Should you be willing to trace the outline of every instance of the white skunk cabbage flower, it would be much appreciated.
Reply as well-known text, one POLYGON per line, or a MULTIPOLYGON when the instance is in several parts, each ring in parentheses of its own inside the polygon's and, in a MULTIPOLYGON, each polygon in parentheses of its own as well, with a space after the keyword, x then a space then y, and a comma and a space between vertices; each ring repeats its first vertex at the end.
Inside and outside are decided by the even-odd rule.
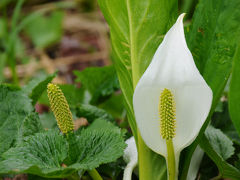
POLYGON ((212 104, 212 91, 199 72, 195 64, 192 56, 187 46, 184 34, 183 21, 184 14, 181 14, 178 18, 176 22, 167 33, 161 44, 158 48, 149 66, 140 79, 135 89, 133 97, 133 104, 137 125, 141 135, 146 145, 155 152, 162 155, 167 159, 169 179, 177 179, 179 155, 182 150, 194 141, 207 117, 212 104))
POLYGON ((123 160, 127 163, 127 167, 126 165, 124 172, 123 180, 131 180, 133 170, 136 166, 138 162, 138 154, 136 145, 134 137, 132 135, 132 137, 126 140, 127 147, 126 148, 124 151, 123 159, 125 159, 123 160))

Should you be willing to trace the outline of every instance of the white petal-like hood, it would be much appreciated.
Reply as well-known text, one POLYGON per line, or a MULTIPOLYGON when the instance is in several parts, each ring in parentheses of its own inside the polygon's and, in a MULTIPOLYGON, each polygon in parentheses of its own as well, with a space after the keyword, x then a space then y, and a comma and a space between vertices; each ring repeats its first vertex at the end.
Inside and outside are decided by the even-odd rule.
POLYGON ((141 135, 145 143, 154 151, 166 157, 167 155, 166 141, 161 137, 160 130, 160 123, 158 107, 160 94, 163 89, 166 88, 172 91, 176 105, 176 134, 173 140, 174 149, 177 154, 184 148, 190 144, 195 139, 208 115, 211 106, 212 98, 212 92, 199 72, 195 64, 192 56, 187 46, 185 39, 183 25, 183 20, 184 14, 181 14, 174 25, 167 33, 163 41, 157 50, 149 66, 139 81, 136 87, 133 98, 133 103, 136 120, 141 135))
POLYGON ((136 166, 138 162, 138 154, 135 140, 133 136, 126 141, 127 147, 124 151, 123 160, 124 158, 124 160, 127 164, 127 165, 124 170, 123 180, 131 180, 132 178, 132 172, 133 170, 136 166))

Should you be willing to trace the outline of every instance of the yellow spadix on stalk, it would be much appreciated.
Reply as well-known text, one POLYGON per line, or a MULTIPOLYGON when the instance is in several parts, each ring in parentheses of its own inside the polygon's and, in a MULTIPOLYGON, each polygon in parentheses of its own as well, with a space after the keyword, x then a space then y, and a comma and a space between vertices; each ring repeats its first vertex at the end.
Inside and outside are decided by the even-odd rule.
POLYGON ((175 116, 175 104, 173 95, 169 89, 165 88, 161 93, 160 98, 159 108, 160 124, 160 132, 163 139, 170 140, 175 136, 175 123, 176 125, 175 116))
POLYGON ((50 102, 51 110, 52 110, 57 121, 58 126, 62 133, 66 134, 70 132, 73 132, 74 128, 73 120, 72 118, 72 114, 70 110, 69 106, 65 97, 61 90, 57 85, 50 83, 49 83, 47 87, 48 97, 50 102))

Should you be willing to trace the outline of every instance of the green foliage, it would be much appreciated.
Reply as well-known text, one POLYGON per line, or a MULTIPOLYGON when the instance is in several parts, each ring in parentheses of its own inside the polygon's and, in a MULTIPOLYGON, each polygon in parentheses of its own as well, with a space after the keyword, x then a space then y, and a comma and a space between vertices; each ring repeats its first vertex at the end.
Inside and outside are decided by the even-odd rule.
POLYGON ((121 119, 125 118, 126 114, 126 111, 124 107, 124 102, 123 95, 121 94, 115 94, 113 95, 103 103, 98 106, 100 108, 105 110, 110 114, 116 119, 121 119))
POLYGON ((79 117, 83 117, 87 119, 90 123, 94 121, 94 120, 99 118, 104 119, 109 121, 114 122, 114 118, 104 110, 96 107, 96 106, 89 105, 85 104, 80 104, 82 105, 77 106, 77 116, 79 117))
POLYGON ((37 77, 32 80, 26 85, 23 88, 23 92, 27 94, 32 100, 33 101, 33 105, 35 105, 37 101, 45 90, 46 90, 47 84, 51 82, 56 76, 56 73, 49 75, 45 75, 37 77))
POLYGON ((195 11, 192 24, 186 35, 188 45, 193 55, 196 64, 200 72, 203 76, 206 81, 211 88, 213 92, 213 100, 212 107, 211 111, 207 120, 202 128, 198 137, 190 147, 188 147, 184 154, 182 154, 184 161, 180 163, 183 167, 180 172, 182 172, 181 177, 182 180, 186 179, 187 174, 187 170, 189 166, 192 155, 208 124, 209 124, 210 118, 215 108, 218 103, 231 71, 233 58, 236 51, 237 43, 239 42, 240 28, 239 19, 240 21, 240 1, 230 0, 209 0, 211 1, 200 0, 196 10, 195 11))
POLYGON ((239 136, 240 134, 240 96, 240 43, 239 45, 234 59, 233 66, 234 64, 233 69, 231 81, 229 95, 229 110, 231 118, 232 121, 238 133, 239 136))
POLYGON ((42 133, 38 133, 32 136, 25 138, 24 142, 15 148, 12 148, 3 154, 3 161, 0 162, 0 174, 11 173, 28 173, 50 178, 60 178, 67 177, 79 170, 86 170, 96 168, 101 164, 111 162, 122 156, 124 148, 126 147, 121 134, 112 130, 102 128, 104 129, 96 130, 87 129, 81 131, 80 135, 76 135, 72 134, 72 139, 70 142, 69 138, 66 138, 57 131, 49 131, 42 133), (71 165, 68 161, 64 161, 70 158, 71 160, 71 165))
POLYGON ((19 90, 16 90, 16 88, 12 86, 4 85, 0 85, 0 155, 12 146, 17 137, 17 136, 20 132, 20 128, 25 118, 29 116, 32 112, 33 111, 33 107, 30 99, 24 94, 19 90))
MULTIPOLYGON (((148 66, 158 46, 162 40, 164 35, 174 22, 176 18, 178 1, 174 0, 167 1, 163 0, 150 1, 142 0, 125 1, 117 0, 112 1, 104 0, 99 0, 98 2, 101 10, 110 27, 110 32, 112 47, 112 57, 118 76, 121 88, 125 101, 128 119, 132 131, 137 143, 138 143, 138 132, 136 123, 134 117, 132 102, 133 93, 136 85, 141 76, 148 66)), ((140 178, 147 179, 156 179, 166 178, 165 160, 145 146, 143 142, 140 142, 139 149, 139 158, 140 178)))
POLYGON ((121 133, 121 129, 114 125, 110 122, 109 122, 104 119, 99 119, 101 118, 97 119, 87 128, 90 130, 100 130, 98 129, 110 130, 120 134, 121 133))
POLYGON ((64 14, 60 11, 55 11, 49 16, 39 16, 35 18, 35 21, 31 21, 25 28, 26 33, 27 33, 32 40, 34 44, 37 48, 43 49, 57 42, 61 39, 62 35, 62 22, 64 14))
POLYGON ((15 148, 11 148, 10 150, 3 154, 4 160, 0 164, 0 174, 7 173, 28 173, 40 175, 40 176, 49 175, 49 177, 61 177, 61 173, 58 172, 62 170, 61 164, 66 157, 67 157, 68 147, 67 143, 62 135, 55 131, 49 131, 44 133, 38 133, 33 136, 27 137, 23 143, 15 148))
POLYGON ((177 1, 168 1, 167 5, 164 1, 128 1, 124 2, 117 0, 113 1, 102 0, 98 2, 106 20, 107 20, 111 30, 110 32, 112 45, 112 54, 115 67, 117 72, 124 97, 127 105, 126 107, 128 112, 129 122, 135 138, 137 137, 137 127, 134 119, 132 105, 132 97, 135 86, 138 80, 145 70, 150 62, 155 51, 162 39, 164 34, 173 23, 177 13, 177 1), (147 10, 151 9, 151 11, 147 10))
POLYGON ((201 147, 214 162, 217 166, 220 172, 221 176, 221 177, 226 178, 231 178, 233 180, 238 180, 240 177, 240 171, 236 168, 234 167, 230 164, 225 161, 224 160, 214 149, 214 148, 205 135, 203 135, 201 142, 200 140, 200 145, 201 147))
POLYGON ((43 131, 43 128, 40 122, 40 120, 38 114, 35 112, 31 112, 33 113, 28 114, 28 116, 26 116, 21 125, 18 132, 17 140, 18 144, 22 142, 25 137, 32 135, 41 131, 43 131))
POLYGON ((211 124, 216 128, 221 129, 221 131, 229 137, 233 142, 239 144, 240 146, 240 138, 237 131, 236 130, 230 118, 228 107, 228 103, 226 102, 222 102, 218 103, 221 104, 222 108, 221 112, 215 111, 212 117, 212 119, 211 124))
POLYGON ((52 129, 56 127, 57 127, 56 119, 55 118, 53 112, 48 112, 50 113, 43 113, 39 115, 40 119, 40 121, 43 127, 47 129, 52 129))
POLYGON ((63 92, 69 104, 69 106, 75 108, 78 104, 83 102, 84 94, 84 89, 82 88, 77 88, 76 85, 68 84, 60 84, 59 86, 63 92))
POLYGON ((223 159, 224 160, 226 160, 231 157, 234 153, 235 148, 233 147, 233 143, 222 131, 211 126, 210 126, 206 129, 205 134, 205 135, 209 142, 213 148, 223 159))
POLYGON ((96 104, 102 101, 103 101, 111 95, 112 95, 114 91, 119 89, 119 84, 117 76, 115 70, 113 66, 107 66, 103 67, 93 67, 87 68, 84 70, 80 72, 81 71, 74 71, 74 73, 77 77, 76 82, 81 82, 82 86, 88 90, 92 96, 91 99, 90 103, 92 104, 96 104))

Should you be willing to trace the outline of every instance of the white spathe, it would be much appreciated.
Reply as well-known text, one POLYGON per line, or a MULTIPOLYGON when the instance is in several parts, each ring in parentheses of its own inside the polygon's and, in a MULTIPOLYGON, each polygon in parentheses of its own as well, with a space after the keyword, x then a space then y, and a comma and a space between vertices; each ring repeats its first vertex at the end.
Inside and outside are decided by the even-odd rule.
POLYGON ((133 136, 128 139, 127 139, 125 143, 127 144, 127 146, 125 150, 124 151, 123 160, 124 158, 124 160, 127 164, 127 165, 124 170, 123 180, 131 180, 132 178, 132 174, 133 170, 136 166, 138 162, 138 154, 135 140, 133 136))
POLYGON ((137 84, 133 97, 133 105, 138 128, 143 139, 147 146, 157 153, 167 157, 167 153, 166 140, 162 139, 160 132, 159 103, 160 94, 164 88, 169 89, 173 94, 176 105, 176 136, 172 139, 173 143, 175 154, 179 156, 180 151, 194 141, 207 117, 212 104, 212 91, 199 72, 195 64, 192 56, 187 46, 184 34, 183 23, 184 14, 181 14, 178 18, 176 22, 167 33, 161 44, 158 48, 149 66, 137 84))

